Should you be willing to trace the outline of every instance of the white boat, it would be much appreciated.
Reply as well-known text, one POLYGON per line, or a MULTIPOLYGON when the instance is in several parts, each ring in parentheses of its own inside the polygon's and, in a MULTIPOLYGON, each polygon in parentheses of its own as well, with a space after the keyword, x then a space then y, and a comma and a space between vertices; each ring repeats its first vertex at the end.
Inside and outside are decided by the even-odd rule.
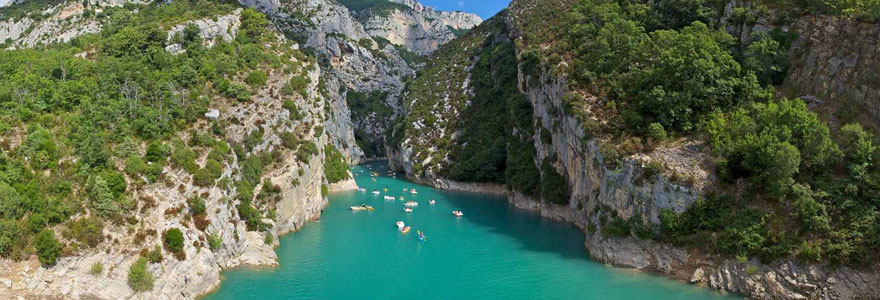
POLYGON ((413 189, 409 192, 412 194, 417 194, 418 192, 417 193, 416 189, 413 189))
POLYGON ((371 192, 375 195, 379 195, 381 193, 377 190, 373 190, 375 191, 371 192))
POLYGON ((366 192, 366 189, 364 188, 358 188, 358 191, 364 193, 366 192))
POLYGON ((405 223, 402 221, 398 221, 397 220, 396 225, 398 228, 398 230, 402 230, 405 226, 405 223))
POLYGON ((430 206, 431 205, 434 205, 436 203, 435 200, 434 201, 433 199, 429 201, 430 206))
POLYGON ((414 207, 419 205, 418 202, 410 201, 409 201, 404 204, 404 205, 408 207, 414 207))
POLYGON ((413 209, 409 207, 407 207, 403 209, 405 211, 403 212, 412 213, 413 211, 413 209))
POLYGON ((367 210, 372 211, 375 209, 371 206, 361 204, 363 205, 357 206, 352 206, 349 208, 353 211, 363 211, 367 210))
POLYGON ((458 210, 454 211, 451 213, 457 217, 462 217, 463 215, 463 213, 461 211, 458 210))

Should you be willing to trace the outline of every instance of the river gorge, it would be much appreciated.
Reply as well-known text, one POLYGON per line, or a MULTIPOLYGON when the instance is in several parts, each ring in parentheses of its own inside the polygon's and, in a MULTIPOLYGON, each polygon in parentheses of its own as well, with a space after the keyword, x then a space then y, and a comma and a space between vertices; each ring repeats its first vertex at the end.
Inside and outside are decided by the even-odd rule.
POLYGON ((366 192, 351 191, 332 194, 320 221, 305 225, 302 230, 282 237, 277 251, 279 266, 273 269, 255 268, 239 268, 224 272, 221 288, 203 299, 371 299, 382 298, 461 299, 467 298, 502 299, 737 299, 712 290, 636 271, 615 268, 592 261, 585 250, 583 233, 573 225, 544 218, 533 212, 517 209, 502 196, 438 190, 402 179, 404 174, 389 177, 384 161, 353 167, 354 179, 366 192), (408 234, 398 233, 394 225, 399 219, 414 229, 408 234), (420 203, 411 214, 402 210, 404 202, 410 200, 420 203), (349 206, 372 205, 376 211, 351 211, 349 206), (427 235, 426 241, 420 242, 416 233, 418 229, 427 235), (456 218, 451 213, 454 209, 463 211, 464 217, 456 218), (395 196, 397 200, 382 200, 385 195, 395 196), (417 190, 418 194, 403 192, 404 188, 417 190), (373 180, 369 172, 377 172, 381 175, 373 180), (381 191, 380 195, 371 194, 373 190, 381 191), (428 204, 431 199, 436 201, 435 205, 428 204))

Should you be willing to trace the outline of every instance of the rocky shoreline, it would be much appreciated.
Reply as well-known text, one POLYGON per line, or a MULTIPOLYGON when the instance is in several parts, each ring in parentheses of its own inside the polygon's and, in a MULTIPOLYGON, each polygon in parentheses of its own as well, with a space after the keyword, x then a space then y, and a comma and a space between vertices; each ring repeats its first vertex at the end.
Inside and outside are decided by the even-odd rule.
MULTIPOLYGON (((668 277, 675 280, 707 287, 726 293, 742 295, 752 299, 821 299, 825 300, 848 299, 880 299, 880 287, 875 284, 880 281, 880 266, 859 270, 846 267, 833 267, 825 265, 807 264, 795 261, 781 261, 766 265, 755 259, 744 261, 724 258, 651 240, 645 240, 632 237, 621 238, 605 237, 598 231, 592 232, 587 228, 590 220, 584 212, 565 206, 547 204, 516 192, 508 194, 508 201, 518 208, 535 212, 546 218, 574 224, 586 234, 585 249, 594 260, 617 267, 628 268, 668 277)), ((434 185, 429 181, 419 179, 419 183, 442 189, 443 185, 434 185)), ((481 193, 479 189, 473 191, 462 189, 463 185, 458 185, 456 190, 481 193)), ((441 179, 432 182, 446 182, 441 179)))

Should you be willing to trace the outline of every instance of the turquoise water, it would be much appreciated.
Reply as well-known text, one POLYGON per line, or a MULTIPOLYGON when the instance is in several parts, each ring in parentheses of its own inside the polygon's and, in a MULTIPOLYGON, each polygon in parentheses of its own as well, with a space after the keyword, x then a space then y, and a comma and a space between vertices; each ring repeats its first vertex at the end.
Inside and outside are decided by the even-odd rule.
POLYGON ((281 246, 277 249, 280 265, 277 269, 259 269, 241 268, 225 272, 220 289, 205 298, 210 300, 229 299, 661 299, 730 299, 711 290, 629 270, 617 269, 591 261, 584 250, 584 234, 572 225, 544 219, 535 214, 513 208, 503 197, 440 191, 403 180, 386 177, 384 164, 375 163, 353 169, 357 183, 367 189, 367 193, 351 192, 332 195, 320 222, 307 224, 301 231, 281 238, 281 246), (410 215, 402 211, 403 201, 388 201, 369 192, 388 187, 389 194, 420 202, 410 215), (375 206, 375 212, 351 212, 349 207, 363 203, 375 206), (409 234, 398 234, 395 224, 399 219, 414 227, 409 234), (428 241, 419 242, 415 230, 425 231, 428 241), (378 170, 382 176, 373 181, 369 175, 369 170, 378 170), (450 213, 454 210, 462 210, 466 216, 457 219, 450 213), (402 188, 417 188, 417 196, 402 192, 402 188), (436 199, 436 205, 428 205, 430 199, 436 199))

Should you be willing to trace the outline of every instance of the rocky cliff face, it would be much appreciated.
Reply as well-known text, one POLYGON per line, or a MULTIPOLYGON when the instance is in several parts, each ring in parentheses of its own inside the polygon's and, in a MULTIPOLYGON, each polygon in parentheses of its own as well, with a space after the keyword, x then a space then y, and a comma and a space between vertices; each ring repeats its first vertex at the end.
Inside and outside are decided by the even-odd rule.
POLYGON ((365 29, 370 36, 383 38, 393 44, 403 46, 410 51, 422 55, 430 54, 444 44, 458 36, 462 33, 475 27, 484 21, 478 16, 470 13, 458 12, 447 12, 435 11, 431 6, 424 6, 419 2, 411 0, 389 0, 392 2, 401 4, 402 7, 378 10, 366 10, 361 16, 365 29))
POLYGON ((790 51, 793 62, 791 70, 786 82, 790 87, 803 93, 820 97, 827 100, 860 105, 868 110, 875 123, 880 123, 880 78, 877 71, 880 66, 880 54, 877 50, 876 46, 880 40, 880 25, 856 20, 836 18, 825 16, 805 16, 795 22, 792 29, 798 33, 798 37, 794 42, 790 51))

